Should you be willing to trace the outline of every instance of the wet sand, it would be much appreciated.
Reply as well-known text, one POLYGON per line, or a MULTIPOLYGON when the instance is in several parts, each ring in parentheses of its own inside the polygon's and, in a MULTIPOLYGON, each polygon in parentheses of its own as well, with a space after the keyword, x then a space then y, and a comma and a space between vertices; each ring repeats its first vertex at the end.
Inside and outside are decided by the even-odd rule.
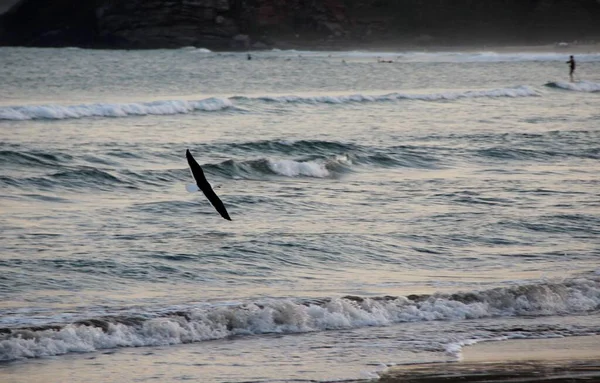
POLYGON ((546 339, 515 340, 486 342, 463 348, 462 361, 454 363, 412 365, 392 368, 381 376, 380 383, 421 382, 433 383, 440 382, 542 382, 546 381, 557 382, 600 382, 600 336, 593 336, 546 339))

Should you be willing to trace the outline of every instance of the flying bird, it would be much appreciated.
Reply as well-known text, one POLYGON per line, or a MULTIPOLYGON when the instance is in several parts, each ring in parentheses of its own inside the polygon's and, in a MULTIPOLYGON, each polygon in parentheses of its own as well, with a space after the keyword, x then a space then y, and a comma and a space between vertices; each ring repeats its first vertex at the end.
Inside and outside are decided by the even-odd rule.
POLYGON ((199 189, 203 192, 212 205, 223 218, 232 221, 223 203, 222 202, 213 190, 210 184, 206 179, 203 170, 194 158, 188 149, 186 152, 186 157, 191 170, 193 176, 199 189))

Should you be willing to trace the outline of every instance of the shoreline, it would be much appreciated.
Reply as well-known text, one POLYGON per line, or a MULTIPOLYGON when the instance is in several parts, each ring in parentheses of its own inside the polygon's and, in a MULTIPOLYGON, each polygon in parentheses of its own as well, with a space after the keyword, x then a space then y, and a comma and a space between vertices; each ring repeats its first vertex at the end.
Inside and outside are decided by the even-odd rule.
POLYGON ((382 375, 378 382, 383 383, 418 382, 423 383, 452 382, 535 382, 545 381, 560 382, 600 382, 600 335, 592 335, 561 338, 537 339, 521 339, 483 342, 464 347, 461 361, 448 363, 422 364, 392 367, 382 375))

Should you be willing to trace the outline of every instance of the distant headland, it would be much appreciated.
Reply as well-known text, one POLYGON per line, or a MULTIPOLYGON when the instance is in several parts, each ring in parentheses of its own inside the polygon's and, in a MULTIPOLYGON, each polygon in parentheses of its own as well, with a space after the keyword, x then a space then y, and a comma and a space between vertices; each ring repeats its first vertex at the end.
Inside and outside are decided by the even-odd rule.
POLYGON ((398 48, 481 45, 486 44, 543 44, 575 41, 593 43, 600 41, 600 0, 517 0, 495 1, 467 0, 324 0, 318 1, 296 0, 283 1, 269 0, 131 0, 127 1, 105 0, 80 1, 74 0, 7 0, 0 5, 0 46, 68 47, 134 49, 175 48, 189 46, 204 47, 212 50, 313 49, 398 48))

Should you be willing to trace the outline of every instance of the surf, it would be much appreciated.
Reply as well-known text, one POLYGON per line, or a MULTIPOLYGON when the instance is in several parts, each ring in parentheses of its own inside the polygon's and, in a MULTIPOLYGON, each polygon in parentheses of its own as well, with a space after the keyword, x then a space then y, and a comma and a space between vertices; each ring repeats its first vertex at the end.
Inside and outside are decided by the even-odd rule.
POLYGON ((208 98, 200 100, 170 100, 147 102, 121 103, 106 103, 71 105, 41 105, 0 107, 0 120, 57 120, 90 118, 94 117, 117 118, 136 116, 185 114, 197 111, 216 111, 228 109, 233 106, 229 100, 218 98, 208 98))
MULTIPOLYGON (((597 277, 590 275, 558 281, 546 281, 475 291, 397 296, 365 297, 358 296, 328 297, 308 299, 275 298, 227 304, 206 304, 152 312, 140 312, 130 315, 121 313, 97 317, 73 319, 72 323, 61 324, 49 317, 49 323, 28 327, 14 328, 8 327, 0 328, 0 361, 40 357, 124 347, 160 346, 207 341, 241 335, 290 334, 369 327, 378 327, 410 322, 475 320, 484 318, 544 316, 595 312, 600 302, 600 283, 597 277)), ((4 321, 15 321, 7 317, 4 321)))
POLYGON ((441 92, 423 93, 396 92, 381 94, 368 94, 364 93, 331 95, 278 95, 234 96, 227 98, 218 98, 214 97, 197 100, 161 100, 150 102, 112 103, 106 103, 71 105, 25 105, 0 107, 0 120, 18 121, 37 120, 61 120, 91 118, 112 118, 137 117, 153 115, 170 115, 206 112, 214 112, 230 110, 239 113, 244 113, 260 110, 260 105, 274 103, 283 104, 342 105, 406 101, 450 101, 464 99, 489 98, 508 98, 537 97, 542 95, 531 86, 521 85, 512 87, 491 89, 473 90, 452 90, 441 92))
POLYGON ((545 84, 546 87, 554 89, 573 91, 582 92, 587 92, 591 93, 600 92, 600 83, 593 82, 589 81, 578 81, 574 82, 560 81, 553 81, 545 84))

